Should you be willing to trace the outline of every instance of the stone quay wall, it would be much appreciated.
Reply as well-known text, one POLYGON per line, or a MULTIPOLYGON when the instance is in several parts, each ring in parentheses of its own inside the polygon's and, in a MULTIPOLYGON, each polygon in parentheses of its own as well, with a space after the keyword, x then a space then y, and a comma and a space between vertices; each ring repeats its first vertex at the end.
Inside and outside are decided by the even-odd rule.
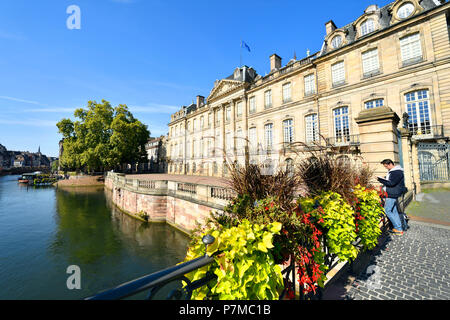
POLYGON ((117 207, 126 213, 138 219, 142 219, 141 214, 144 213, 148 215, 148 221, 155 222, 165 222, 186 233, 190 234, 199 224, 202 225, 209 216, 211 211, 221 211, 232 197, 232 191, 224 187, 165 180, 152 180, 136 178, 129 179, 124 174, 108 172, 105 181, 105 187, 112 191, 112 201, 117 207))

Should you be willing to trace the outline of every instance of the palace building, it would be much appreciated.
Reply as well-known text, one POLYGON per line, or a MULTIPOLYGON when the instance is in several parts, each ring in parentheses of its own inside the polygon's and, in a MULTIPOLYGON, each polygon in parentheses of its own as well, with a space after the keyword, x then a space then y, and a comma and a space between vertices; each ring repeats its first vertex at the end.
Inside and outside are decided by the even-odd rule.
POLYGON ((282 65, 282 58, 275 54, 270 57, 270 73, 265 76, 258 75, 252 67, 243 66, 235 69, 229 77, 216 81, 208 97, 197 96, 196 102, 182 108, 171 116, 167 143, 168 173, 193 175, 226 176, 228 172, 225 162, 242 166, 247 162, 263 164, 270 172, 280 166, 291 166, 299 155, 289 147, 299 141, 307 145, 317 144, 337 148, 350 157, 358 154, 368 163, 379 164, 379 159, 392 157, 399 160, 401 151, 400 136, 393 147, 383 143, 392 138, 377 122, 377 114, 388 114, 400 128, 403 119, 410 138, 415 141, 447 143, 450 132, 450 3, 438 0, 398 0, 383 7, 371 5, 354 21, 340 28, 331 20, 325 24, 323 44, 320 51, 299 60, 295 58, 282 65))

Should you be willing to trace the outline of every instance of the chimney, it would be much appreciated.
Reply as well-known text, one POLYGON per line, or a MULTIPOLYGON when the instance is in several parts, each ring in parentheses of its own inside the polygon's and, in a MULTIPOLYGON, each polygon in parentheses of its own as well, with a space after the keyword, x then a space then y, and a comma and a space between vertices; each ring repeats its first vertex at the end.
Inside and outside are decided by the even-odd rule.
POLYGON ((270 71, 281 68, 281 62, 282 58, 275 54, 274 54, 270 56, 270 71))
POLYGON ((197 94, 196 105, 197 103, 197 108, 198 108, 204 105, 204 101, 205 97, 198 95, 197 94))
POLYGON ((335 23, 331 20, 325 24, 326 28, 326 35, 328 35, 332 32, 338 28, 336 27, 335 23))

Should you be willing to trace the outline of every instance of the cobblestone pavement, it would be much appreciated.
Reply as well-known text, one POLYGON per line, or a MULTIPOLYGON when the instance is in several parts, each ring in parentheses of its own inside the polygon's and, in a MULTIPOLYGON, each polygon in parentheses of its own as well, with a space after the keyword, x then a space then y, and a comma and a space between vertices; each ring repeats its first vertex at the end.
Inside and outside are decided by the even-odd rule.
POLYGON ((450 227, 427 224, 410 220, 410 229, 402 236, 389 235, 379 249, 370 260, 367 266, 360 274, 356 276, 352 284, 346 288, 346 293, 342 298, 350 300, 450 300, 450 227))

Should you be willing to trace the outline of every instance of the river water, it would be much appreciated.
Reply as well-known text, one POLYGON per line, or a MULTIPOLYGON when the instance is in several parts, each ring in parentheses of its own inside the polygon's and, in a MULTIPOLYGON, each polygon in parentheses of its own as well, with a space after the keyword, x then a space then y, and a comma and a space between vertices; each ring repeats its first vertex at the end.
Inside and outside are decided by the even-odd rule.
POLYGON ((188 236, 166 224, 156 223, 143 223, 122 213, 111 204, 107 191, 93 187, 79 189, 33 188, 17 184, 17 176, 0 176, 0 299, 80 299, 181 262, 185 256, 189 240, 188 236), (71 274, 67 274, 67 268, 73 264, 81 269, 81 289, 68 290, 67 281, 71 274))

